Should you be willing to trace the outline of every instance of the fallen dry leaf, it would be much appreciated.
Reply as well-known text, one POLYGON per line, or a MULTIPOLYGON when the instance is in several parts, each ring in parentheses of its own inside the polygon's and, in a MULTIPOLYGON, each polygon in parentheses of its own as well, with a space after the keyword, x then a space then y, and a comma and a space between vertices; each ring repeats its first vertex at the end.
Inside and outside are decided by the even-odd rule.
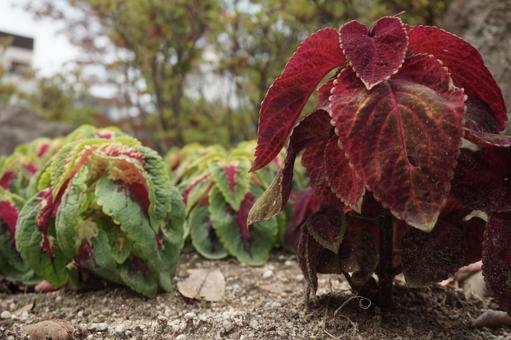
POLYGON ((14 310, 14 314, 20 314, 26 311, 27 312, 31 311, 33 309, 34 305, 34 303, 30 303, 23 306, 15 311, 14 310))
POLYGON ((489 310, 485 312, 472 322, 472 325, 476 327, 486 327, 491 328, 500 327, 511 326, 511 317, 504 311, 489 310))
POLYGON ((72 334, 74 330, 72 326, 68 322, 64 320, 57 320, 47 320, 23 327, 23 330, 29 335, 31 340, 44 340, 48 339, 57 340, 72 340, 73 338, 72 334))
POLYGON ((178 291, 185 297, 193 299, 202 299, 208 301, 219 301, 223 299, 225 290, 225 282, 223 274, 219 270, 198 269, 194 270, 190 270, 191 274, 185 281, 178 282, 177 287, 178 291))
POLYGON ((260 285, 260 288, 265 291, 278 295, 279 295, 282 297, 286 297, 287 295, 286 291, 285 293, 285 288, 282 284, 278 283, 276 284, 268 284, 260 285))

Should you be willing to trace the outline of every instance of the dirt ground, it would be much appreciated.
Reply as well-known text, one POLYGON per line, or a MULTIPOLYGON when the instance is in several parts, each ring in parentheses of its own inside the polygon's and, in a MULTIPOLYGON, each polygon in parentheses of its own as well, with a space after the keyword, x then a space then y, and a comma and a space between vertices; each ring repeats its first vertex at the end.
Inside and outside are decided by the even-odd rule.
POLYGON ((0 339, 24 339, 28 338, 23 330, 26 325, 49 319, 65 319, 73 326, 75 338, 80 339, 330 339, 338 338, 349 339, 476 339, 507 338, 511 333, 509 328, 490 329, 470 327, 470 321, 489 308, 495 308, 491 301, 465 297, 461 291, 435 285, 427 289, 411 290, 398 286, 394 292, 395 310, 384 315, 376 308, 362 309, 358 299, 347 300, 352 296, 346 283, 335 276, 320 276, 319 306, 308 310, 303 303, 303 278, 293 255, 282 252, 276 252, 266 266, 258 268, 244 266, 231 259, 223 261, 206 261, 188 249, 184 254, 176 276, 176 281, 184 280, 188 275, 187 268, 218 268, 225 275, 226 287, 224 301, 210 302, 190 300, 183 297, 176 291, 150 299, 143 298, 121 287, 111 287, 101 290, 81 292, 66 290, 43 294, 32 293, 0 294, 0 339), (24 306, 25 311, 18 311, 24 306))

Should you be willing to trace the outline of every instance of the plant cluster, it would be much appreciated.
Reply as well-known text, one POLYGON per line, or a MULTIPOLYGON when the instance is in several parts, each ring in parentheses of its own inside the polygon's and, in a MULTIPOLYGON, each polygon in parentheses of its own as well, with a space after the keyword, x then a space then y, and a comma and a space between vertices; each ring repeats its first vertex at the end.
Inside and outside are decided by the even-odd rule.
POLYGON ((62 144, 62 139, 56 139, 52 140, 47 138, 40 138, 28 143, 20 145, 16 148, 12 154, 6 157, 0 157, 0 187, 6 190, 26 198, 34 194, 31 191, 34 187, 35 176, 39 171, 60 147, 62 144))
POLYGON ((33 271, 21 258, 15 247, 15 230, 19 212, 23 205, 24 200, 17 195, 0 188, 0 274, 4 275, 17 281, 28 283, 37 281, 33 271))
POLYGON ((12 191, 0 190, 0 219, 2 230, 0 237, 0 263, 1 273, 22 282, 31 283, 44 279, 56 288, 68 284, 75 287, 94 284, 93 277, 99 277, 116 283, 123 284, 146 296, 154 296, 159 290, 170 291, 172 287, 171 280, 183 243, 184 206, 179 192, 171 185, 164 162, 156 152, 143 146, 135 139, 127 136, 115 128, 97 129, 90 126, 83 126, 61 140, 51 141, 37 141, 17 148, 15 153, 4 160, 0 169, 6 187, 12 191), (18 171, 26 168, 26 164, 35 164, 31 179, 18 171), (48 153, 48 161, 44 163, 44 153, 48 153))
POLYGON ((228 151, 218 146, 202 147, 196 144, 190 145, 177 152, 170 152, 167 158, 171 174, 181 191, 187 209, 186 234, 190 237, 192 245, 203 256, 209 259, 221 259, 230 255, 236 257, 240 262, 252 265, 262 265, 267 261, 270 251, 277 242, 282 239, 286 223, 286 215, 282 214, 270 220, 256 223, 249 228, 247 224, 247 215, 255 200, 269 184, 278 166, 277 160, 271 168, 252 174, 248 173, 255 145, 253 142, 245 142, 228 151))
POLYGON ((273 161, 287 142, 287 154, 284 165, 270 186, 254 205, 249 214, 249 224, 270 218, 284 207, 290 193, 295 159, 300 153, 315 196, 300 230, 297 254, 311 293, 317 290, 317 272, 344 274, 354 290, 375 300, 385 307, 391 305, 392 278, 402 272, 409 286, 416 287, 447 278, 460 267, 483 258, 483 271, 486 281, 503 307, 511 308, 510 254, 511 234, 508 230, 511 214, 509 175, 511 137, 503 134, 507 118, 504 101, 500 90, 477 50, 464 40, 437 27, 406 25, 398 17, 382 17, 371 28, 353 20, 336 29, 326 28, 308 37, 298 48, 278 78, 274 81, 261 105, 257 147, 252 172, 273 161), (317 94, 315 110, 300 121, 300 114, 316 88, 317 94))

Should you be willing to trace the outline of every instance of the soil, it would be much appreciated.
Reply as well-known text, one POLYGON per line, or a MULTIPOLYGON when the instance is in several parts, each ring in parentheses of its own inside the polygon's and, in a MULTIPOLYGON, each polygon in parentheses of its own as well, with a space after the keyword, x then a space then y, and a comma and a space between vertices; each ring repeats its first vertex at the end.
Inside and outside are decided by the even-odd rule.
POLYGON ((219 302, 208 302, 185 299, 176 291, 150 299, 143 298, 121 287, 113 287, 92 291, 75 291, 67 289, 45 294, 31 293, 0 294, 0 339, 21 339, 28 338, 23 330, 25 325, 56 318, 66 320, 73 326, 75 339, 325 339, 335 338, 354 339, 474 339, 505 338, 511 329, 505 328, 491 329, 471 327, 471 321, 487 309, 497 307, 489 300, 472 297, 466 298, 462 291, 437 285, 422 289, 407 289, 398 283, 394 290, 394 310, 384 314, 375 306, 365 309, 367 302, 353 297, 346 282, 338 276, 324 275, 320 277, 317 306, 308 309, 304 304, 303 291, 304 280, 293 255, 283 252, 275 252, 265 267, 254 268, 242 265, 232 259, 221 261, 208 261, 201 258, 190 250, 186 250, 177 271, 175 281, 180 281, 188 277, 187 269, 196 268, 219 269, 225 277, 226 287, 224 300, 219 302), (18 310, 25 306, 23 313, 18 310))

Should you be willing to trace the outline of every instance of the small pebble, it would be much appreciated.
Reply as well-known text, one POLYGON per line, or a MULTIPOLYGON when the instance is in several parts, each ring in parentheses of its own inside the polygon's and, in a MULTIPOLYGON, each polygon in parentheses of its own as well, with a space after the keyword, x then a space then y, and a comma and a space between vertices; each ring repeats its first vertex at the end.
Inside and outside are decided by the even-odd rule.
POLYGON ((95 330, 101 332, 108 330, 108 325, 105 323, 96 323, 91 325, 94 331, 95 330))
POLYGON ((193 312, 189 312, 185 314, 184 317, 185 320, 195 319, 196 318, 196 314, 193 312))
POLYGON ((264 279, 268 279, 273 276, 273 271, 269 270, 268 270, 264 272, 263 271, 262 278, 264 279))
POLYGON ((233 328, 234 327, 232 323, 233 322, 227 321, 229 320, 224 320, 222 325, 224 330, 226 333, 230 332, 233 328))
POLYGON ((115 334, 120 335, 124 334, 125 330, 125 329, 124 325, 120 324, 121 325, 117 325, 114 330, 115 334))
POLYGON ((11 313, 8 311, 4 311, 0 314, 0 318, 3 319, 10 319, 11 317, 11 313))
POLYGON ((255 330, 258 330, 259 328, 259 324, 257 320, 253 319, 252 319, 249 324, 249 326, 255 330))
POLYGON ((186 336, 185 334, 181 334, 179 335, 174 339, 179 340, 186 340, 186 336))
POLYGON ((29 313, 27 311, 23 311, 19 316, 19 319, 22 321, 26 321, 29 317, 29 313))

